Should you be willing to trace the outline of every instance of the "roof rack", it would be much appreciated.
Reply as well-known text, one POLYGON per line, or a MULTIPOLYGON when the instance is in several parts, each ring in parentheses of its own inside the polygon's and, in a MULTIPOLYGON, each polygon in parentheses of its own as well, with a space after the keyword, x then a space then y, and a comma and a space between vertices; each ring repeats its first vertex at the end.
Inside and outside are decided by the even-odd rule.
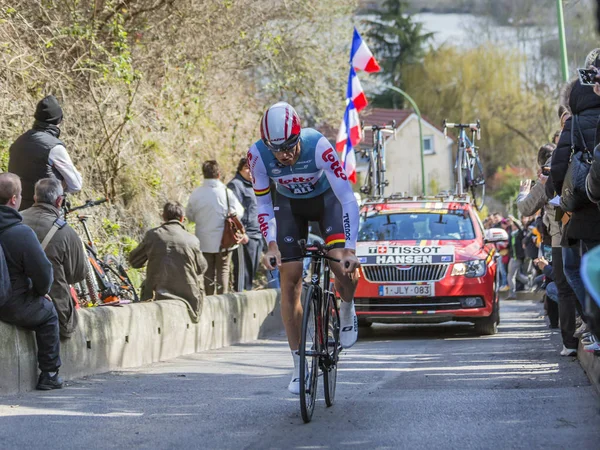
POLYGON ((415 195, 411 196, 404 193, 396 193, 398 194, 393 194, 387 197, 372 197, 367 199, 362 205, 371 205, 382 204, 397 203, 420 202, 444 202, 467 203, 471 203, 471 197, 467 194, 460 195, 444 193, 432 196, 415 195))

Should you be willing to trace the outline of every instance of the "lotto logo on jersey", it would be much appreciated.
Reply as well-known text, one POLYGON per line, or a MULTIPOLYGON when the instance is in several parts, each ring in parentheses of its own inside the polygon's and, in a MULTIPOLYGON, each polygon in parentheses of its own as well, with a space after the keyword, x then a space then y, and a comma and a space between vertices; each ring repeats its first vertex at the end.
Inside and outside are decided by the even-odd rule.
POLYGON ((284 185, 295 183, 307 183, 311 182, 314 178, 314 177, 306 177, 299 176, 301 177, 285 178, 280 178, 276 181, 281 184, 284 185))
POLYGON ((268 224, 265 219, 269 215, 265 213, 262 213, 258 215, 259 226, 261 232, 266 239, 267 236, 268 224))
POLYGON ((337 177, 347 181, 347 177, 337 158, 332 148, 330 148, 322 154, 322 159, 326 162, 332 163, 330 166, 331 169, 337 177))

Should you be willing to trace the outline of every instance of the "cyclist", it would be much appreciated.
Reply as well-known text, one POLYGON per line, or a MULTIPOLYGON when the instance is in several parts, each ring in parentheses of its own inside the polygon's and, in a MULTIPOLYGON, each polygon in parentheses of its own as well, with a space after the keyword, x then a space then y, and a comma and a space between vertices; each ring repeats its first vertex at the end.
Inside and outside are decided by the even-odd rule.
POLYGON ((301 127, 300 118, 292 106, 284 102, 279 102, 270 107, 264 114, 261 124, 261 138, 248 151, 248 162, 252 175, 253 187, 257 198, 259 225, 269 247, 263 258, 263 264, 270 270, 276 269, 269 263, 272 258, 276 259, 281 278, 281 303, 282 315, 294 364, 294 372, 287 390, 298 395, 300 391, 299 356, 296 352, 299 346, 302 314, 301 293, 303 265, 301 261, 281 263, 281 258, 300 256, 301 251, 297 241, 308 236, 308 221, 318 221, 326 244, 334 246, 328 256, 339 259, 342 263, 332 263, 331 268, 335 275, 335 286, 342 299, 340 310, 340 340, 342 347, 349 348, 357 341, 358 328, 353 299, 356 285, 355 272, 360 264, 354 253, 359 222, 359 208, 350 184, 336 153, 327 139, 315 129, 301 127), (274 208, 270 193, 270 179, 276 183, 276 199, 274 208))

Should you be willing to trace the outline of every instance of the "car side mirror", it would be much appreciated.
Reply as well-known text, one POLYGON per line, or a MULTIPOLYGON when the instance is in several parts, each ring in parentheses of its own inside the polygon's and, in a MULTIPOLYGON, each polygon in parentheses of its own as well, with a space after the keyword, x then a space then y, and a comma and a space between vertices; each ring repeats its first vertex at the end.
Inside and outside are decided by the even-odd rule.
POLYGON ((500 242, 509 240, 508 233, 504 230, 500 228, 491 228, 485 230, 484 235, 484 240, 486 244, 500 242))

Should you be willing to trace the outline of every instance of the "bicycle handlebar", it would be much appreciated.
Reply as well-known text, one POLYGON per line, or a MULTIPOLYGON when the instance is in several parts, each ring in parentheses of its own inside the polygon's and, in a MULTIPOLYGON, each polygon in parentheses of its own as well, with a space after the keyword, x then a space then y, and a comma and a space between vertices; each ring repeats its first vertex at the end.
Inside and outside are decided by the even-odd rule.
POLYGON ((66 205, 65 212, 67 213, 71 213, 75 211, 100 205, 108 201, 107 197, 102 199, 94 200, 86 200, 86 202, 82 205, 72 208, 68 205, 66 205))
MULTIPOLYGON (((298 261, 303 259, 306 257, 325 259, 334 262, 341 263, 339 259, 330 257, 325 253, 334 248, 332 245, 328 245, 318 242, 314 242, 307 245, 306 240, 303 239, 298 241, 298 243, 302 250, 302 255, 286 258, 282 258, 282 262, 298 261)), ((277 262, 276 257, 271 257, 269 262, 272 267, 275 267, 277 262)), ((349 268, 350 264, 347 260, 345 264, 345 268, 349 268)))
POLYGON ((443 125, 444 130, 444 134, 447 138, 447 129, 452 128, 465 129, 469 129, 477 133, 477 139, 480 140, 481 138, 481 124, 479 119, 474 123, 469 123, 465 124, 457 123, 451 123, 444 120, 443 125))

